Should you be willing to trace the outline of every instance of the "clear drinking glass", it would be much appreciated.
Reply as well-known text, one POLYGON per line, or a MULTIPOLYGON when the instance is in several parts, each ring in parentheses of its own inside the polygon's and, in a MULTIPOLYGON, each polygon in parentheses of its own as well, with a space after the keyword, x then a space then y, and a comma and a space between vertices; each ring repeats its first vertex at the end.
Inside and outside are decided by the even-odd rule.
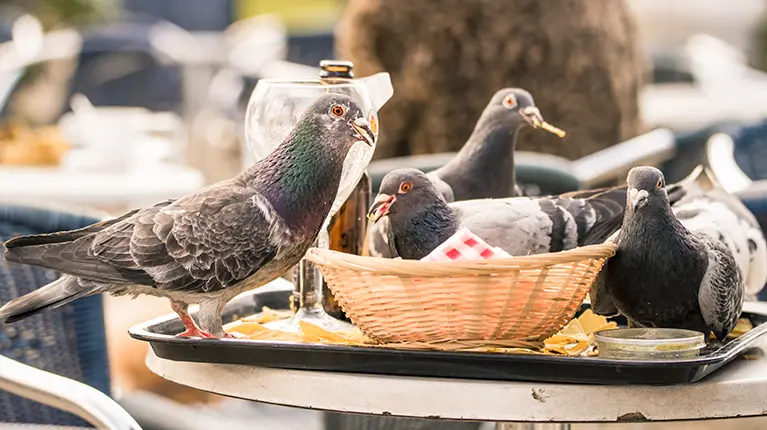
MULTIPOLYGON (((306 108, 321 95, 328 93, 343 93, 355 99, 369 119, 378 122, 377 110, 391 95, 391 84, 387 73, 381 73, 370 78, 329 83, 320 81, 301 81, 259 80, 249 101, 245 121, 246 141, 251 153, 248 158, 253 162, 263 159, 281 143, 295 125, 306 108)), ((287 331, 299 331, 298 321, 307 321, 333 331, 350 329, 351 325, 331 317, 324 310, 322 304, 322 278, 317 268, 307 260, 301 260, 294 270, 294 281, 300 284, 300 308, 293 318, 268 324, 269 328, 287 331)), ((374 153, 374 148, 358 141, 351 148, 345 160, 338 192, 329 214, 322 227, 317 242, 313 245, 328 249, 328 222, 344 203, 360 180, 374 153)))

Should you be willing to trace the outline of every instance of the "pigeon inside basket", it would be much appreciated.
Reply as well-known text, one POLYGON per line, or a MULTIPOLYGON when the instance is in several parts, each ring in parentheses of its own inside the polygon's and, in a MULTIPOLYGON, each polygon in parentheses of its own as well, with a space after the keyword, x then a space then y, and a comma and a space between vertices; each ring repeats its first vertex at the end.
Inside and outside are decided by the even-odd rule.
POLYGON ((455 349, 456 344, 480 346, 493 345, 510 347, 530 345, 554 334, 573 318, 606 260, 616 252, 615 244, 608 243, 581 247, 566 251, 519 257, 472 261, 430 262, 358 256, 325 249, 311 248, 305 257, 318 266, 336 299, 347 315, 366 336, 380 343, 395 344, 426 344, 438 349, 455 349))

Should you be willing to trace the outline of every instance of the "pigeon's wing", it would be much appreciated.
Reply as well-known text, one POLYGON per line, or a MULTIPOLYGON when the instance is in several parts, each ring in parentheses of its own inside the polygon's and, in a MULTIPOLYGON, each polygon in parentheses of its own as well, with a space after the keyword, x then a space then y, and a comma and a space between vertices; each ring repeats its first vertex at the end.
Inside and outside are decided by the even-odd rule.
MULTIPOLYGON (((619 312, 611 296, 608 291, 606 283, 607 281, 607 268, 610 262, 609 258, 604 264, 589 292, 590 303, 591 308, 596 314, 606 316, 614 316, 620 313, 619 312)), ((617 239, 619 235, 619 231, 609 237, 605 242, 617 243, 617 239)))
POLYGON ((552 197, 496 199, 477 200, 451 203, 451 207, 458 209, 460 227, 465 227, 491 244, 502 248, 513 255, 523 255, 562 251, 586 244, 601 243, 620 228, 625 206, 626 188, 607 190, 590 194, 588 198, 552 197))
POLYGON ((427 173, 427 176, 433 184, 434 184, 438 191, 446 202, 451 202, 455 201, 455 197, 454 192, 452 188, 448 183, 441 179, 437 170, 427 173))
POLYGON ((625 207, 627 188, 622 187, 571 193, 562 196, 546 198, 541 200, 549 200, 557 207, 561 207, 571 215, 577 227, 577 244, 581 246, 602 243, 619 229, 622 223, 625 207), (586 198, 578 198, 579 195, 586 198))
POLYGON ((390 239, 390 222, 389 217, 383 217, 371 226, 368 237, 369 251, 371 256, 381 258, 394 258, 395 256, 392 251, 392 245, 390 239))
POLYGON ((280 246, 291 241, 290 232, 265 198, 244 189, 222 184, 201 191, 168 204, 142 209, 98 231, 70 241, 12 248, 7 252, 20 258, 14 261, 45 267, 91 280, 106 283, 133 283, 156 286, 161 289, 192 292, 214 291, 246 278, 278 255, 280 246))
POLYGON ((726 246, 710 238, 704 234, 695 234, 696 238, 703 244, 708 260, 708 266, 701 283, 698 295, 700 310, 704 320, 717 337, 721 341, 735 328, 743 306, 744 290, 741 274, 734 259, 726 246))
POLYGON ((279 258, 281 247, 291 245, 294 238, 290 230, 273 209, 267 199, 249 190, 230 186, 219 186, 185 198, 165 208, 136 214, 123 225, 101 233, 94 243, 93 252, 102 260, 129 269, 137 268, 149 274, 159 288, 172 291, 205 292, 220 290, 247 278, 272 259, 279 258))
POLYGON ((715 189, 708 193, 684 200, 672 208, 675 214, 682 224, 690 231, 703 234, 727 247, 734 258, 743 276, 747 294, 753 296, 761 290, 767 281, 767 243, 761 230, 757 223, 752 221, 746 208, 741 208, 741 203, 737 201, 730 195, 720 193, 715 189), (745 216, 743 212, 747 212, 749 216, 745 216))
POLYGON ((607 289, 606 281, 607 275, 607 266, 609 263, 609 259, 605 264, 595 280, 589 292, 590 306, 593 312, 599 315, 608 317, 618 315, 619 312, 612 298, 607 289))
POLYGON ((543 209, 538 199, 520 197, 507 199, 489 199, 455 202, 450 205, 458 214, 458 228, 466 228, 493 246, 497 246, 514 256, 545 253, 562 246, 570 237, 573 247, 575 243, 575 227, 571 218, 563 210, 555 208, 549 214, 543 209))

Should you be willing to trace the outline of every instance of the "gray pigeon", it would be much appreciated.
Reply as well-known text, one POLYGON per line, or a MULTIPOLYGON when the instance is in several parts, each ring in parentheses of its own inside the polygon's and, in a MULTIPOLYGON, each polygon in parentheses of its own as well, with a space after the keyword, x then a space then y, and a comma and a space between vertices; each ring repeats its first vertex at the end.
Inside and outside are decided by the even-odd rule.
POLYGON ((743 277, 747 300, 755 300, 756 294, 762 290, 767 280, 767 244, 759 222, 738 197, 729 194, 719 186, 712 172, 703 166, 699 166, 683 181, 687 191, 683 199, 671 206, 675 215, 688 230, 699 233, 703 233, 725 244, 732 253, 743 277))
POLYGON ((630 321, 631 326, 648 327, 682 328, 696 330, 708 335, 712 332, 721 341, 734 329, 741 312, 744 296, 744 276, 729 246, 734 246, 732 228, 728 228, 727 223, 739 225, 737 212, 726 206, 734 202, 723 203, 721 194, 704 190, 696 186, 698 182, 689 185, 685 196, 671 208, 663 174, 656 168, 644 166, 632 169, 628 176, 628 195, 623 223, 620 231, 611 238, 618 246, 617 254, 608 260, 590 295, 595 312, 605 315, 620 312, 630 321))
POLYGON ((213 337, 224 335, 221 317, 223 306, 236 295, 274 280, 298 262, 315 239, 337 193, 345 157, 354 143, 360 141, 373 146, 374 136, 359 106, 348 95, 330 94, 321 97, 310 106, 284 142, 268 156, 234 178, 214 184, 174 201, 170 200, 77 230, 15 238, 6 242, 6 261, 35 265, 63 272, 61 278, 0 308, 0 320, 11 322, 92 294, 133 295, 144 294, 168 298, 187 329, 181 336, 213 337), (188 313, 188 305, 199 303, 199 329, 188 313))
POLYGON ((375 223, 385 217, 390 220, 389 241, 391 254, 407 259, 421 259, 461 228, 466 228, 490 244, 501 248, 515 256, 561 251, 584 245, 601 243, 620 228, 627 188, 600 189, 548 197, 468 200, 459 202, 448 203, 425 174, 415 169, 399 169, 384 176, 379 194, 367 215, 375 223))
POLYGON ((514 157, 516 138, 519 130, 528 125, 556 133, 564 133, 545 122, 530 93, 520 88, 504 88, 495 93, 479 118, 471 135, 460 151, 445 165, 427 174, 448 202, 476 199, 513 197, 522 195, 522 190, 516 183, 514 157))
MULTIPOLYGON (((465 144, 452 160, 442 167, 426 174, 447 202, 475 199, 512 197, 522 195, 522 191, 516 183, 514 156, 516 137, 519 130, 528 125, 536 129, 540 128, 563 136, 563 132, 546 123, 538 110, 530 93, 522 89, 514 88, 504 88, 495 93, 481 115, 471 135, 465 144)), ((388 220, 382 220, 370 229, 369 243, 371 256, 390 258, 388 240, 388 220)))

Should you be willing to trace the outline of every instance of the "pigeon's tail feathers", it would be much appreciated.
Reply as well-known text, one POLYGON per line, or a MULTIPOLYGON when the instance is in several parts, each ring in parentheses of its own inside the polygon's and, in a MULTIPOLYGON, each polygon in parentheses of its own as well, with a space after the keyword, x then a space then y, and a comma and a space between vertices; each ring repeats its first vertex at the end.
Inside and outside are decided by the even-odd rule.
POLYGON ((586 198, 586 202, 594 213, 593 223, 583 231, 579 232, 578 241, 578 245, 581 246, 602 243, 614 234, 621 227, 625 210, 627 194, 627 186, 599 190, 599 193, 594 193, 586 198))
POLYGON ((78 229, 74 231, 68 231, 50 234, 39 234, 22 236, 11 239, 5 242, 6 254, 13 254, 13 250, 33 246, 54 244, 55 243, 64 243, 71 242, 90 233, 84 233, 78 229))
POLYGON ((61 241, 45 242, 43 237, 22 236, 18 238, 12 239, 6 242, 4 256, 6 261, 16 263, 26 264, 58 270, 62 269, 58 267, 52 267, 58 259, 53 257, 62 253, 72 242, 61 241))
MULTIPOLYGON (((7 250, 31 246, 70 242, 100 231, 132 216, 138 212, 138 210, 133 210, 119 217, 105 220, 84 227, 79 229, 63 231, 51 233, 27 235, 9 239, 4 245, 7 250)), ((162 202, 156 206, 164 205, 167 202, 162 202)))
POLYGON ((56 241, 40 244, 22 246, 18 244, 28 240, 28 237, 22 237, 14 240, 10 247, 6 247, 4 256, 6 261, 51 269, 73 276, 86 278, 95 281, 107 283, 137 283, 151 286, 154 282, 151 276, 136 266, 130 254, 126 252, 121 253, 113 258, 115 264, 107 263, 94 256, 90 250, 95 235, 87 235, 71 242, 62 242, 56 241))
POLYGON ((705 167, 703 165, 699 164, 684 178, 677 183, 684 186, 689 186, 693 184, 697 183, 700 177, 704 172, 705 167))
POLYGON ((603 193, 618 189, 627 190, 627 186, 623 186, 619 187, 607 187, 597 188, 585 190, 578 190, 561 194, 560 193, 559 197, 563 197, 577 199, 586 199, 597 196, 603 193))
POLYGON ((91 287, 83 287, 78 281, 77 277, 67 276, 62 277, 30 293, 9 302, 0 309, 0 320, 9 323, 21 320, 40 312, 50 309, 54 309, 86 296, 94 292, 95 288, 91 287))
POLYGON ((678 182, 675 186, 679 186, 689 194, 696 195, 704 194, 716 189, 722 189, 714 173, 707 167, 703 165, 697 165, 688 176, 678 182))
POLYGON ((688 191, 683 184, 673 184, 667 187, 667 192, 669 203, 672 207, 673 206, 684 198, 688 193, 688 191))

